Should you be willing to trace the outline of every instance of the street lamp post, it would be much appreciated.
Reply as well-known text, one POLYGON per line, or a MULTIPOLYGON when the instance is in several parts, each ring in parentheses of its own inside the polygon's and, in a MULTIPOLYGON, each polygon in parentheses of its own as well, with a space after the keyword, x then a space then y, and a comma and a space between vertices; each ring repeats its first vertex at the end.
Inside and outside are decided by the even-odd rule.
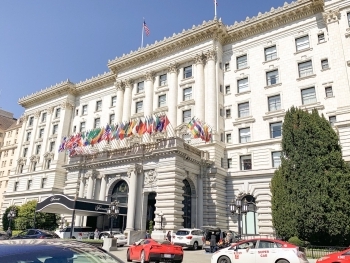
POLYGON ((119 202, 116 200, 110 204, 108 209, 107 210, 107 214, 110 219, 110 237, 113 237, 112 231, 113 225, 113 219, 118 217, 119 213, 119 202))
POLYGON ((13 221, 16 217, 16 212, 14 208, 12 207, 7 216, 9 223, 9 227, 11 227, 12 219, 13 221))
POLYGON ((242 216, 251 210, 250 208, 250 204, 252 204, 253 210, 251 211, 255 211, 255 199, 252 195, 248 194, 244 194, 246 195, 241 195, 239 196, 234 200, 230 203, 230 211, 232 215, 237 214, 238 220, 238 234, 240 238, 242 234, 242 216))
POLYGON ((160 229, 163 230, 163 219, 164 215, 161 210, 159 214, 158 214, 160 217, 160 229))

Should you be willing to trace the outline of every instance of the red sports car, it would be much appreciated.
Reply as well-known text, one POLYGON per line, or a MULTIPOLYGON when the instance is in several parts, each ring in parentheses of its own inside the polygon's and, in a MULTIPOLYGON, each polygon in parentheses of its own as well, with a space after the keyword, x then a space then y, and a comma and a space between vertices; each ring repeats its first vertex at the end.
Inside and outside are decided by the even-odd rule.
POLYGON ((315 262, 318 263, 350 263, 350 248, 347 249, 342 251, 329 254, 322 257, 315 262))
POLYGON ((181 263, 183 259, 183 251, 182 247, 171 244, 171 242, 167 241, 158 241, 151 239, 141 239, 128 248, 127 253, 127 261, 130 262, 134 260, 142 263, 151 262, 166 262, 181 263))

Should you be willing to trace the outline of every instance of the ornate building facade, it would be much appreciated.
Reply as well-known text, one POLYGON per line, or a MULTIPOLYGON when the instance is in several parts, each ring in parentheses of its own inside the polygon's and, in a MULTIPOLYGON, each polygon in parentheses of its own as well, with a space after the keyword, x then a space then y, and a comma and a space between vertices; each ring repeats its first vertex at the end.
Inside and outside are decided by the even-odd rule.
MULTIPOLYGON (((150 220, 156 222, 156 228, 160 228, 159 215, 162 211, 164 229, 175 230, 181 227, 200 227, 204 225, 215 225, 225 229, 237 230, 237 216, 230 213, 229 204, 237 195, 250 194, 256 202, 256 207, 243 216, 241 224, 243 233, 254 235, 273 235, 269 183, 280 162, 281 127, 286 110, 293 105, 308 110, 316 108, 328 118, 339 134, 345 160, 350 162, 350 89, 350 0, 299 0, 229 26, 218 20, 209 21, 108 62, 109 72, 75 84, 68 80, 21 99, 19 103, 25 108, 16 167, 12 170, 2 210, 11 205, 34 199, 41 201, 51 195, 60 193, 81 198, 120 202, 120 215, 113 226, 136 234, 145 232, 150 220), (91 154, 70 157, 66 154, 56 152, 62 136, 95 128, 107 123, 118 123, 165 112, 171 122, 172 135, 152 137, 147 140, 136 138, 126 139, 114 146, 104 145, 91 154), (212 126, 212 142, 205 143, 189 139, 187 124, 194 117, 212 126), (32 180, 32 187, 28 189, 28 180, 32 180)), ((108 227, 109 222, 104 217, 92 218, 77 215, 76 224, 86 224, 91 226, 108 227)))

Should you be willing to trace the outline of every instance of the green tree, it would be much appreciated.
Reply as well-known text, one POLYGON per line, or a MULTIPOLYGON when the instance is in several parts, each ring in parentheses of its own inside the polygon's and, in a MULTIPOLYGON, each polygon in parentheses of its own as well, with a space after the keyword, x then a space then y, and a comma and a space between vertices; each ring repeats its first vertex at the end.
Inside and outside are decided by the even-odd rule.
POLYGON ((283 126, 281 165, 275 172, 271 182, 273 224, 278 235, 288 239, 295 236, 315 244, 332 245, 348 245, 350 240, 350 229, 348 225, 350 218, 350 173, 349 168, 342 158, 342 154, 338 136, 324 116, 320 116, 317 110, 313 110, 312 113, 293 107, 286 113, 283 126))
POLYGON ((37 203, 37 201, 33 200, 29 201, 18 208, 18 212, 16 220, 16 229, 24 229, 33 228, 34 226, 34 216, 35 218, 35 228, 53 230, 57 228, 58 226, 57 221, 58 223, 59 217, 59 216, 55 214, 49 213, 45 213, 37 212, 35 216, 35 211, 37 203))
MULTIPOLYGON (((4 215, 3 213, 2 220, 3 230, 7 230, 9 226, 9 221, 7 216, 11 209, 14 209, 16 216, 17 216, 18 207, 16 206, 11 206, 6 209, 4 215)), ((15 228, 15 222, 16 221, 12 220, 11 225, 11 229, 14 230, 15 228)))

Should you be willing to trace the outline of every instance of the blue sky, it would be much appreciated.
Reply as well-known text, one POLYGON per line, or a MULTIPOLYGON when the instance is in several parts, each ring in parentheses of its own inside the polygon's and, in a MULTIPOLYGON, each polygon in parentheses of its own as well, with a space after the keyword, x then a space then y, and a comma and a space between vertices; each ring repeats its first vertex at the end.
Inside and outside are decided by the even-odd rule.
MULTIPOLYGON (((107 63, 109 59, 113 59, 136 49, 141 46, 141 37, 143 16, 151 32, 150 36, 144 38, 144 44, 151 44, 166 37, 197 25, 214 18, 214 0, 29 0, 0 0, 0 108, 7 111, 13 112, 15 117, 20 117, 25 109, 18 105, 18 99, 67 79, 75 83, 108 71, 107 63)), ((284 4, 285 0, 218 0, 217 15, 224 23, 230 25, 237 21, 245 20, 247 16, 251 17, 284 4)))

